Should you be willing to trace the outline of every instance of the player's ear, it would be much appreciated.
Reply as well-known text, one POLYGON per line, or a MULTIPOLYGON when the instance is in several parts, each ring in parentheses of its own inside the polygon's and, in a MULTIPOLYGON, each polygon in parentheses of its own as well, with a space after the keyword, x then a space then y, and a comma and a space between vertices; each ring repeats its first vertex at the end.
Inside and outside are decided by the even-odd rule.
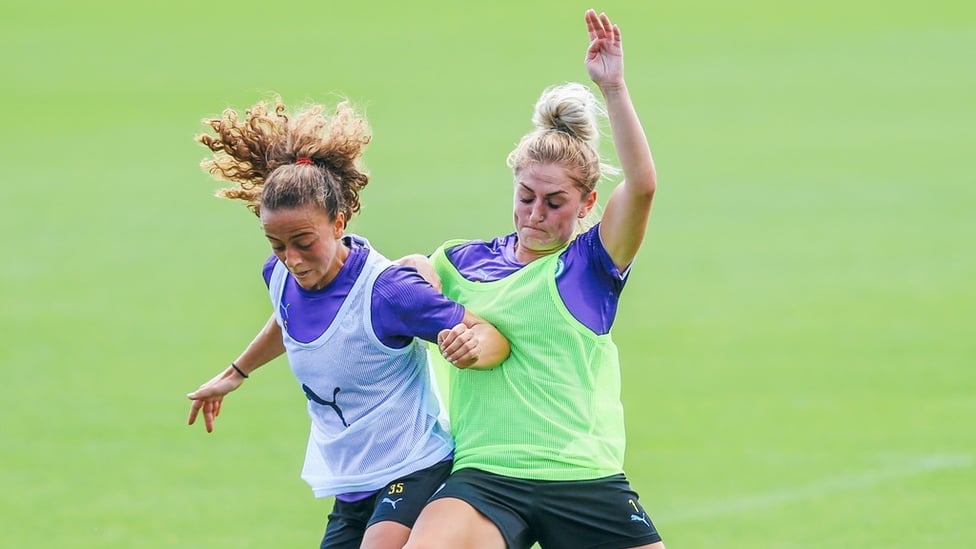
POLYGON ((595 205, 597 200, 597 191, 593 190, 588 193, 584 197, 580 207, 578 218, 583 218, 590 212, 595 205))
POLYGON ((333 228, 334 230, 334 235, 337 240, 343 236, 346 222, 344 213, 341 212, 336 215, 333 228))

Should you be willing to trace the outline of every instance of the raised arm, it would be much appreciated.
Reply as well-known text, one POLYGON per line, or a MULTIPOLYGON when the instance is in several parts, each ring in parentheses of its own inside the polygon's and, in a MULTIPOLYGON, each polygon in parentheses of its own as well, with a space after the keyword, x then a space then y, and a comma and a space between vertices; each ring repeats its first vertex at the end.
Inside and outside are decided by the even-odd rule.
POLYGON ((622 41, 619 27, 611 22, 607 15, 588 10, 585 15, 590 42, 585 61, 589 76, 599 88, 605 100, 614 143, 624 176, 624 181, 613 190, 605 206, 601 222, 600 236, 615 265, 622 270, 631 264, 644 238, 656 185, 656 172, 647 139, 630 97, 624 78, 622 41))
POLYGON ((244 380, 252 372, 285 352, 281 331, 273 314, 265 325, 243 352, 233 363, 216 376, 202 385, 196 390, 187 395, 192 402, 188 420, 189 425, 194 424, 198 414, 202 411, 207 432, 212 432, 215 418, 219 415, 224 396, 240 387, 244 380))

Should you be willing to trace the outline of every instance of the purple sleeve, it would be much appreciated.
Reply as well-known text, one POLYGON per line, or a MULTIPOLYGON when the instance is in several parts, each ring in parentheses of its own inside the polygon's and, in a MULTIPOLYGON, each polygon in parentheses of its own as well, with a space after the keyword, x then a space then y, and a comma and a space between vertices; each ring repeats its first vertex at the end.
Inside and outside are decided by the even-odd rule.
POLYGON ((270 282, 274 267, 277 261, 277 257, 272 254, 265 263, 263 267, 263 275, 265 283, 270 288, 270 282))
POLYGON ((629 267, 624 273, 620 272, 614 264, 600 238, 598 224, 586 232, 578 236, 562 256, 563 267, 557 275, 557 287, 560 295, 572 315, 583 324, 598 334, 608 333, 615 319, 619 298, 629 273, 629 267))
POLYGON ((371 305, 373 329, 379 340, 389 347, 400 348, 406 346, 414 336, 436 344, 437 335, 441 330, 453 327, 461 321, 464 315, 464 307, 445 297, 421 277, 414 268, 394 265, 388 268, 379 275, 374 286, 371 305))

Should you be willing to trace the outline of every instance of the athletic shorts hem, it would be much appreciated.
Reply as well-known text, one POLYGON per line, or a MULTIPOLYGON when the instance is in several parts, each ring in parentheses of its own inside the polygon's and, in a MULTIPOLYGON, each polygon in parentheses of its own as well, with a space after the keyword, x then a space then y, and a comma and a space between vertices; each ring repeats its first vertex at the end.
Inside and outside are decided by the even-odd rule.
POLYGON ((655 543, 661 542, 664 540, 658 535, 649 535, 642 539, 634 540, 632 545, 621 546, 619 541, 611 542, 590 547, 587 549, 624 549, 640 547, 655 543))

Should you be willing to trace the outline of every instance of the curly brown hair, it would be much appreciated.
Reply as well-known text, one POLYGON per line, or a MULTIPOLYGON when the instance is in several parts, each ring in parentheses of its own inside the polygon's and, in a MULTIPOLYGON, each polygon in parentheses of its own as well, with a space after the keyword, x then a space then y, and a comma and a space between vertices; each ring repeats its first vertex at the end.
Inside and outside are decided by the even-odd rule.
POLYGON ((204 160, 200 165, 216 178, 238 184, 218 191, 217 196, 244 201, 257 216, 262 209, 272 210, 313 204, 323 208, 333 220, 341 212, 347 221, 360 210, 359 192, 367 185, 369 177, 361 165, 362 154, 371 137, 367 122, 345 101, 339 103, 331 117, 324 115, 323 105, 311 105, 290 117, 280 97, 275 99, 273 111, 262 101, 247 110, 242 121, 236 110, 226 109, 220 118, 206 119, 202 122, 216 135, 202 134, 195 139, 213 151, 213 157, 204 160))

